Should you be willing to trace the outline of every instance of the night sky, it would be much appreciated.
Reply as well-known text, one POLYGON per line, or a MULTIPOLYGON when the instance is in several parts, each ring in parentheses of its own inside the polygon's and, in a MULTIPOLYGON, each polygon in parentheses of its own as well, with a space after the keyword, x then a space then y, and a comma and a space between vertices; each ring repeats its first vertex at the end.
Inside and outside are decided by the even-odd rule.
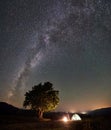
POLYGON ((111 106, 111 0, 0 0, 0 101, 4 101, 14 105, 14 106, 21 107, 24 99, 24 95, 26 91, 31 90, 32 86, 41 82, 50 81, 53 85, 54 88, 60 91, 60 103, 57 110, 74 112, 75 111, 82 111, 104 107, 108 107, 111 106))

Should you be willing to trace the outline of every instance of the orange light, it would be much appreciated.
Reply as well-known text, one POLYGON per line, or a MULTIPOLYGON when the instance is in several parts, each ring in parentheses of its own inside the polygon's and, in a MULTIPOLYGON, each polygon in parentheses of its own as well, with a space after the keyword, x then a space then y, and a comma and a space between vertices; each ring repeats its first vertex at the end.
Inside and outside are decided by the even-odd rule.
POLYGON ((68 118, 67 117, 63 117, 63 119, 61 119, 65 122, 68 122, 68 118))

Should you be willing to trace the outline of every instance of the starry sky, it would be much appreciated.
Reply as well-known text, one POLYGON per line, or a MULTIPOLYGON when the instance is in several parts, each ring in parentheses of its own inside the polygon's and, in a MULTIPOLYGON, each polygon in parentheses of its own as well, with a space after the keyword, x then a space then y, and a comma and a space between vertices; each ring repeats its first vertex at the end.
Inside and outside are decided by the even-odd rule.
POLYGON ((53 84, 54 88, 60 91, 60 103, 57 110, 74 112, 75 111, 84 111, 103 107, 107 107, 111 106, 111 1, 109 0, 0 0, 0 101, 4 101, 13 104, 14 106, 21 107, 24 99, 24 95, 26 91, 31 90, 32 86, 41 82, 49 81, 53 84))

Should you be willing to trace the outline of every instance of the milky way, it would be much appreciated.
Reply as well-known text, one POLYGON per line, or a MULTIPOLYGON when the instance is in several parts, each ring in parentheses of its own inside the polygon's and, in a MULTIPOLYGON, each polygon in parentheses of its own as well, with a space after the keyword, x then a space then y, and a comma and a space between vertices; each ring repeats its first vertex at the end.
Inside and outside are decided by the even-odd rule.
POLYGON ((39 83, 48 80, 54 83, 60 91, 61 100, 60 109, 65 109, 64 104, 67 103, 66 109, 68 110, 73 108, 78 109, 88 109, 110 105, 109 102, 110 102, 109 93, 111 82, 110 83, 111 73, 111 58, 110 60, 111 54, 111 43, 111 4, 110 0, 60 0, 47 0, 49 1, 41 0, 42 1, 30 0, 31 1, 24 0, 16 1, 12 0, 11 2, 9 1, 5 2, 1 1, 2 5, 1 9, 3 14, 1 15, 2 23, 0 26, 4 32, 1 32, 3 38, 1 40, 1 61, 3 61, 1 65, 1 69, 6 71, 2 71, 3 75, 2 79, 6 80, 6 84, 2 83, 1 82, 1 86, 8 85, 8 89, 2 87, 3 91, 1 94, 1 99, 3 99, 18 106, 21 106, 24 96, 25 91, 29 90, 35 83, 39 83), (11 82, 7 81, 7 76, 11 76, 11 82), (5 56, 7 61, 5 63, 3 60, 3 55, 5 56), (10 64, 8 69, 5 64, 10 64), (6 35, 8 37, 7 40, 5 39, 6 35), (9 95, 4 97, 4 94, 9 95), (90 97, 87 99, 88 95, 90 97), (96 96, 97 100, 95 102, 96 96))

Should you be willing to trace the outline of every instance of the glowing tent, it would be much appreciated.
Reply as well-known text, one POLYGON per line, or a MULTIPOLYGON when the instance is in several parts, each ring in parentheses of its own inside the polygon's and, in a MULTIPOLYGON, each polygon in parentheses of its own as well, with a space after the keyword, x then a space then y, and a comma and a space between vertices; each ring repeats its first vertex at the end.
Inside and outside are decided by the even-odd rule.
POLYGON ((77 121, 82 120, 80 116, 78 114, 74 114, 71 119, 72 120, 77 121))

